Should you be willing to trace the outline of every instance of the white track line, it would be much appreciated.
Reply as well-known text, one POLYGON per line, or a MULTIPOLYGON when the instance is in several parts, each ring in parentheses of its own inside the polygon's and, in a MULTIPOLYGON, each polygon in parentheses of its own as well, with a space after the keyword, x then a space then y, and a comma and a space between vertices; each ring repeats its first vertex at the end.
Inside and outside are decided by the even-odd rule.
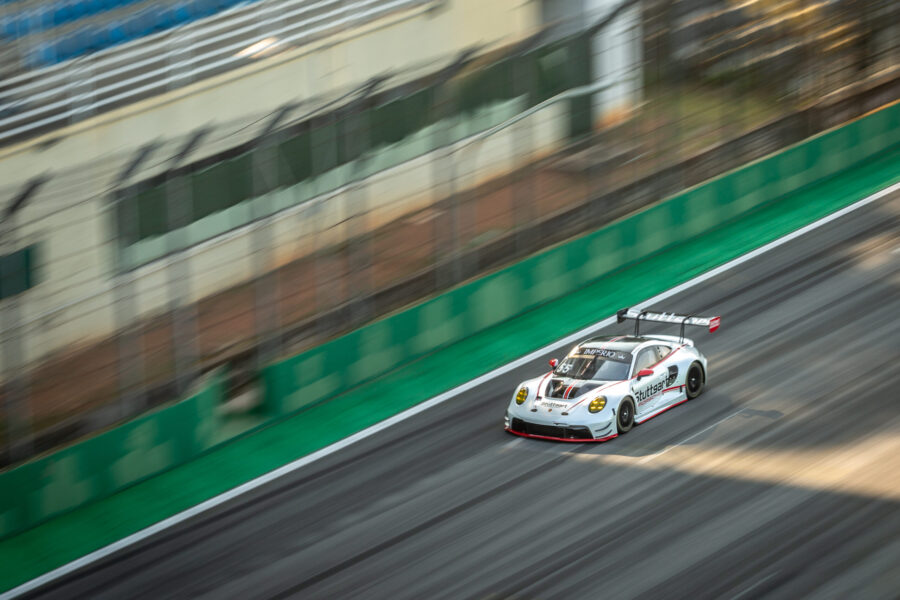
MULTIPOLYGON (((106 546, 12 589, 0 596, 0 600, 11 600, 100 560, 200 514, 230 501, 243 494, 258 488, 397 424, 538 358, 560 347, 566 347, 585 338, 595 331, 614 323, 616 317, 609 317, 446 392, 432 398, 331 445, 276 469, 106 546)), ((655 296, 639 304, 644 305, 656 304, 732 269, 756 257, 774 249, 880 199, 889 194, 900 189, 899 182, 818 220, 808 225, 655 296)))

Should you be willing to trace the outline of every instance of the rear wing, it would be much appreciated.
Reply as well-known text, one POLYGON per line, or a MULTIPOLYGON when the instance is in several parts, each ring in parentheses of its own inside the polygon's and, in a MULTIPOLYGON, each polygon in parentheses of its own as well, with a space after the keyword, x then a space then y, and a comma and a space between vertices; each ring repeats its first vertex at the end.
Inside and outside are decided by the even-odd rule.
POLYGON ((660 322, 680 325, 681 329, 680 338, 685 338, 685 326, 698 326, 707 327, 710 332, 716 331, 720 325, 720 316, 708 317, 704 317, 692 315, 681 315, 673 313, 657 312, 632 308, 625 308, 617 311, 617 322, 621 323, 629 319, 635 320, 635 329, 634 334, 636 337, 640 335, 640 321, 660 322))

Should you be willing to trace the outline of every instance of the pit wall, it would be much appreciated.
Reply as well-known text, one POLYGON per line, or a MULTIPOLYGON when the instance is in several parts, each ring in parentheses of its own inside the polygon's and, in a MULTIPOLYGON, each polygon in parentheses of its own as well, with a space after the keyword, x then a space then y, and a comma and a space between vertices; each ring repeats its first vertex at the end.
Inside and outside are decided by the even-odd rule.
POLYGON ((315 348, 266 367, 262 373, 265 407, 271 415, 283 415, 319 403, 432 351, 458 341, 537 306, 569 294, 611 272, 711 230, 760 207, 873 158, 900 143, 900 104, 894 104, 846 125, 817 136, 665 200, 648 209, 460 287, 315 348))
POLYGON ((49 518, 114 493, 147 478, 189 461, 213 446, 221 438, 216 411, 224 397, 223 377, 217 373, 195 394, 182 401, 147 414, 116 428, 0 474, 0 538, 25 530, 49 518))

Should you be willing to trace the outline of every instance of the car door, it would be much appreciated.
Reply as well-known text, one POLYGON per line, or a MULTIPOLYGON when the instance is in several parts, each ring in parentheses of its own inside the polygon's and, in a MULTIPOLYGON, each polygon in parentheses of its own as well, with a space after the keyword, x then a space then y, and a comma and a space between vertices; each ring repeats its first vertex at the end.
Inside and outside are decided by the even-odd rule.
POLYGON ((676 357, 670 357, 673 349, 670 345, 656 345, 658 360, 657 367, 664 370, 665 380, 665 384, 658 406, 662 407, 677 401, 683 396, 683 391, 677 384, 679 374, 679 367, 674 359, 676 357))
POLYGON ((653 374, 638 379, 638 373, 642 370, 651 368, 659 362, 658 354, 655 346, 648 346, 638 352, 632 370, 632 394, 636 407, 636 414, 638 418, 654 411, 660 404, 661 393, 665 386, 668 374, 666 369, 658 365, 653 370, 653 374))

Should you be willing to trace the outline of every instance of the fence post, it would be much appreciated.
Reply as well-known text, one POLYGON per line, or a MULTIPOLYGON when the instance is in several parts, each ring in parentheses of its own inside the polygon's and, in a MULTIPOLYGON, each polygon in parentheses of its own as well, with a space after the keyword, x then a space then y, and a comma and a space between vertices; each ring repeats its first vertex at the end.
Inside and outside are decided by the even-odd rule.
MULTIPOLYGON (((512 125, 513 130, 510 138, 513 148, 513 199, 511 203, 513 214, 513 225, 515 229, 515 256, 523 256, 531 250, 527 228, 534 218, 535 210, 534 204, 536 199, 535 188, 537 183, 536 170, 532 166, 534 147, 533 123, 523 121, 512 125)), ((537 93, 535 78, 535 64, 525 56, 518 56, 512 70, 514 95, 519 96, 524 94, 527 98, 526 107, 536 103, 537 93)))
POLYGON ((191 182, 188 175, 175 173, 175 169, 192 148, 194 143, 203 132, 194 133, 184 150, 174 157, 166 176, 165 191, 167 214, 168 265, 169 309, 175 380, 175 394, 180 396, 187 388, 194 375, 198 355, 196 345, 197 341, 196 306, 191 297, 190 272, 187 254, 189 243, 187 230, 193 210, 191 182))
MULTIPOLYGON (((338 150, 337 127, 333 111, 329 111, 326 115, 316 118, 316 122, 311 129, 310 140, 312 146, 312 172, 313 180, 322 181, 322 177, 338 166, 338 150)), ((316 333, 323 340, 329 336, 329 328, 327 320, 323 319, 321 315, 340 305, 347 299, 338 296, 332 289, 332 280, 343 275, 334 272, 333 265, 328 264, 330 258, 323 255, 322 248, 315 248, 313 252, 315 263, 316 333)), ((321 189, 316 189, 316 211, 320 219, 317 229, 320 233, 325 227, 324 220, 328 218, 328 211, 333 208, 337 201, 337 196, 324 194, 321 189)), ((335 225, 334 230, 340 229, 335 225)))
MULTIPOLYGON (((627 179, 629 183, 637 180, 640 175, 640 161, 638 157, 643 156, 644 150, 643 122, 645 121, 644 111, 646 95, 647 81, 646 71, 647 63, 647 53, 642 36, 646 12, 642 12, 639 19, 639 24, 632 28, 632 38, 631 42, 639 53, 640 59, 636 62, 638 71, 636 76, 638 96, 635 101, 635 106, 629 116, 629 134, 624 145, 628 157, 633 157, 626 161, 625 171, 630 173, 627 179)), ((641 10, 645 10, 642 5, 641 10)))
POLYGON ((437 291, 448 288, 460 280, 461 276, 458 255, 459 242, 458 221, 457 165, 452 134, 455 112, 452 107, 453 97, 446 81, 437 86, 432 108, 433 120, 436 124, 434 132, 434 152, 432 189, 434 190, 433 205, 435 210, 434 227, 434 260, 437 291))
POLYGON ((276 240, 268 239, 266 233, 271 231, 270 217, 273 212, 272 194, 278 187, 279 177, 276 151, 281 136, 270 130, 277 127, 279 118, 286 113, 282 110, 255 144, 251 157, 251 183, 253 194, 251 205, 252 228, 250 233, 251 249, 256 277, 254 288, 254 317, 257 340, 257 367, 261 368, 277 355, 281 347, 281 338, 278 303, 278 269, 273 260, 273 246, 276 240))
POLYGON ((350 287, 351 319, 354 324, 361 324, 371 319, 375 315, 371 297, 374 291, 373 280, 372 242, 373 234, 370 228, 366 169, 370 137, 367 107, 369 103, 364 96, 350 105, 345 120, 347 126, 343 128, 346 159, 350 164, 352 169, 345 194, 347 210, 347 239, 346 248, 350 287))
MULTIPOLYGON (((658 174, 664 167, 663 138, 667 132, 663 132, 664 125, 660 124, 665 121, 661 104, 664 93, 664 87, 666 83, 664 75, 664 67, 668 67, 671 60, 664 60, 664 49, 662 43, 663 36, 661 32, 666 31, 665 21, 658 25, 654 51, 655 59, 653 79, 653 94, 648 104, 649 110, 652 144, 652 156, 653 172, 658 174)), ((656 176, 654 180, 654 191, 652 201, 662 198, 664 187, 662 177, 656 176)), ((662 21, 662 15, 658 11, 655 16, 662 21)))
MULTIPOLYGON (((3 408, 6 415, 7 445, 7 456, 10 463, 23 460, 33 454, 32 410, 29 404, 29 386, 24 343, 24 325, 21 321, 20 301, 22 297, 13 290, 13 294, 4 298, 0 295, 0 332, 2 332, 3 370, 2 393, 5 400, 3 408)), ((18 242, 18 233, 15 214, 10 214, 0 228, 0 284, 11 285, 12 278, 17 275, 13 262, 18 242)))
POLYGON ((135 196, 129 187, 125 192, 114 192, 111 206, 114 250, 112 279, 114 294, 114 311, 119 349, 118 371, 121 417, 126 418, 142 409, 144 397, 143 343, 136 305, 133 265, 128 265, 122 256, 129 244, 134 244, 139 238, 139 227, 135 196))

